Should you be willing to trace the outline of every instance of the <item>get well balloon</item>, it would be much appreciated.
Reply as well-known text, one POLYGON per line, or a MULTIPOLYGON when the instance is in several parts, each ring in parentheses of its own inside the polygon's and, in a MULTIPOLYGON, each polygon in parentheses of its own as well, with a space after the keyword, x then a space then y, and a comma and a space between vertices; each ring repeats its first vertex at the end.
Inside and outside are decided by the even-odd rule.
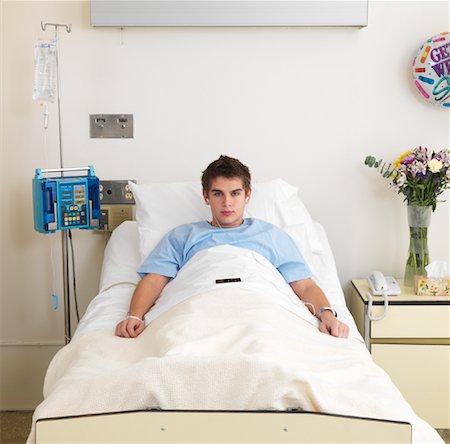
POLYGON ((425 42, 418 51, 413 63, 413 71, 414 83, 422 97, 433 104, 445 107, 450 107, 450 33, 445 32, 434 36, 425 42))

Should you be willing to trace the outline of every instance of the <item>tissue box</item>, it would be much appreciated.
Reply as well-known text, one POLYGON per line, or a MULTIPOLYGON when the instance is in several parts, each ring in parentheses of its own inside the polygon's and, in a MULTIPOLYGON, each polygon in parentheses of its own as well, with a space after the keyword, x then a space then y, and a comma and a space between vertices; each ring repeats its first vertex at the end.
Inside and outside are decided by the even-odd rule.
POLYGON ((424 276, 416 276, 415 281, 415 291, 417 295, 422 296, 450 296, 450 278, 428 278, 424 276))

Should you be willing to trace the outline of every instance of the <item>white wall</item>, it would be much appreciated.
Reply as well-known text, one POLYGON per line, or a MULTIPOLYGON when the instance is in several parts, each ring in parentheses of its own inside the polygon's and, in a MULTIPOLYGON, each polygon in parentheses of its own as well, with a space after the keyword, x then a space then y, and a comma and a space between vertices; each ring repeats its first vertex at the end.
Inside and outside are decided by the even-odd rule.
MULTIPOLYGON (((323 223, 328 233, 343 286, 347 291, 350 279, 366 276, 372 268, 401 277, 406 259, 408 236, 405 205, 379 175, 362 164, 367 153, 390 159, 419 144, 435 149, 449 148, 449 111, 428 104, 416 93, 411 80, 411 61, 424 40, 449 28, 449 7, 447 2, 370 2, 368 28, 174 28, 96 29, 89 27, 89 2, 3 1, 2 7, 2 123, 1 314, 2 392, 0 409, 31 408, 39 401, 44 368, 63 340, 63 312, 51 309, 51 289, 50 243, 54 253, 57 291, 62 294, 60 272, 60 237, 40 235, 33 230, 31 183, 35 167, 59 166, 56 105, 50 105, 50 125, 47 136, 48 164, 45 159, 41 108, 31 100, 33 73, 33 48, 40 31, 40 21, 72 24, 72 33, 60 32, 61 101, 64 162, 66 166, 94 165, 101 179, 136 179, 141 182, 196 180, 206 165, 222 153, 236 156, 250 166, 255 182, 280 177, 301 188, 301 195, 315 219, 323 223), (134 113, 135 135, 133 140, 90 139, 88 115, 92 113, 134 113), (33 389, 22 388, 26 381, 33 389)), ((80 230, 74 234, 80 304, 82 312, 97 291, 104 237, 80 230)), ((449 259, 449 203, 441 203, 433 216, 429 239, 432 259, 449 259)))

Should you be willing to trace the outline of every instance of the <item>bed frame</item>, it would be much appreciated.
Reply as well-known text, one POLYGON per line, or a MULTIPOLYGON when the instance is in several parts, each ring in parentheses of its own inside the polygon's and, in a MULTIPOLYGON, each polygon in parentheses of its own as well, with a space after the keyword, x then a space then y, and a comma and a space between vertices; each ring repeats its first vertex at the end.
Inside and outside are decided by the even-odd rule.
POLYGON ((145 443, 160 444, 202 443, 206 444, 221 443, 277 443, 337 443, 374 444, 411 443, 412 431, 410 423, 308 412, 298 410, 278 411, 180 411, 182 410, 151 410, 123 412, 58 418, 42 419, 36 422, 36 444, 52 443, 57 444, 80 443, 145 443))

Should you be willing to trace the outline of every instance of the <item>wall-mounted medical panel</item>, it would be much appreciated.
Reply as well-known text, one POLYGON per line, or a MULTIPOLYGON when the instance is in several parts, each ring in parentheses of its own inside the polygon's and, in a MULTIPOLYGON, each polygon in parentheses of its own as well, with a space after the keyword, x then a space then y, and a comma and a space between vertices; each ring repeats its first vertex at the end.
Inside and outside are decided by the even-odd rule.
POLYGON ((89 118, 90 122, 90 138, 133 138, 134 130, 134 123, 133 114, 90 114, 89 118))
MULTIPOLYGON (((100 200, 102 205, 106 204, 121 205, 134 205, 136 203, 129 185, 129 180, 100 180, 100 200)), ((136 183, 136 180, 130 180, 135 183, 136 183)))
POLYGON ((191 0, 91 0, 91 26, 112 26, 116 27, 141 26, 354 26, 358 27, 367 26, 368 20, 368 0, 191 0))

